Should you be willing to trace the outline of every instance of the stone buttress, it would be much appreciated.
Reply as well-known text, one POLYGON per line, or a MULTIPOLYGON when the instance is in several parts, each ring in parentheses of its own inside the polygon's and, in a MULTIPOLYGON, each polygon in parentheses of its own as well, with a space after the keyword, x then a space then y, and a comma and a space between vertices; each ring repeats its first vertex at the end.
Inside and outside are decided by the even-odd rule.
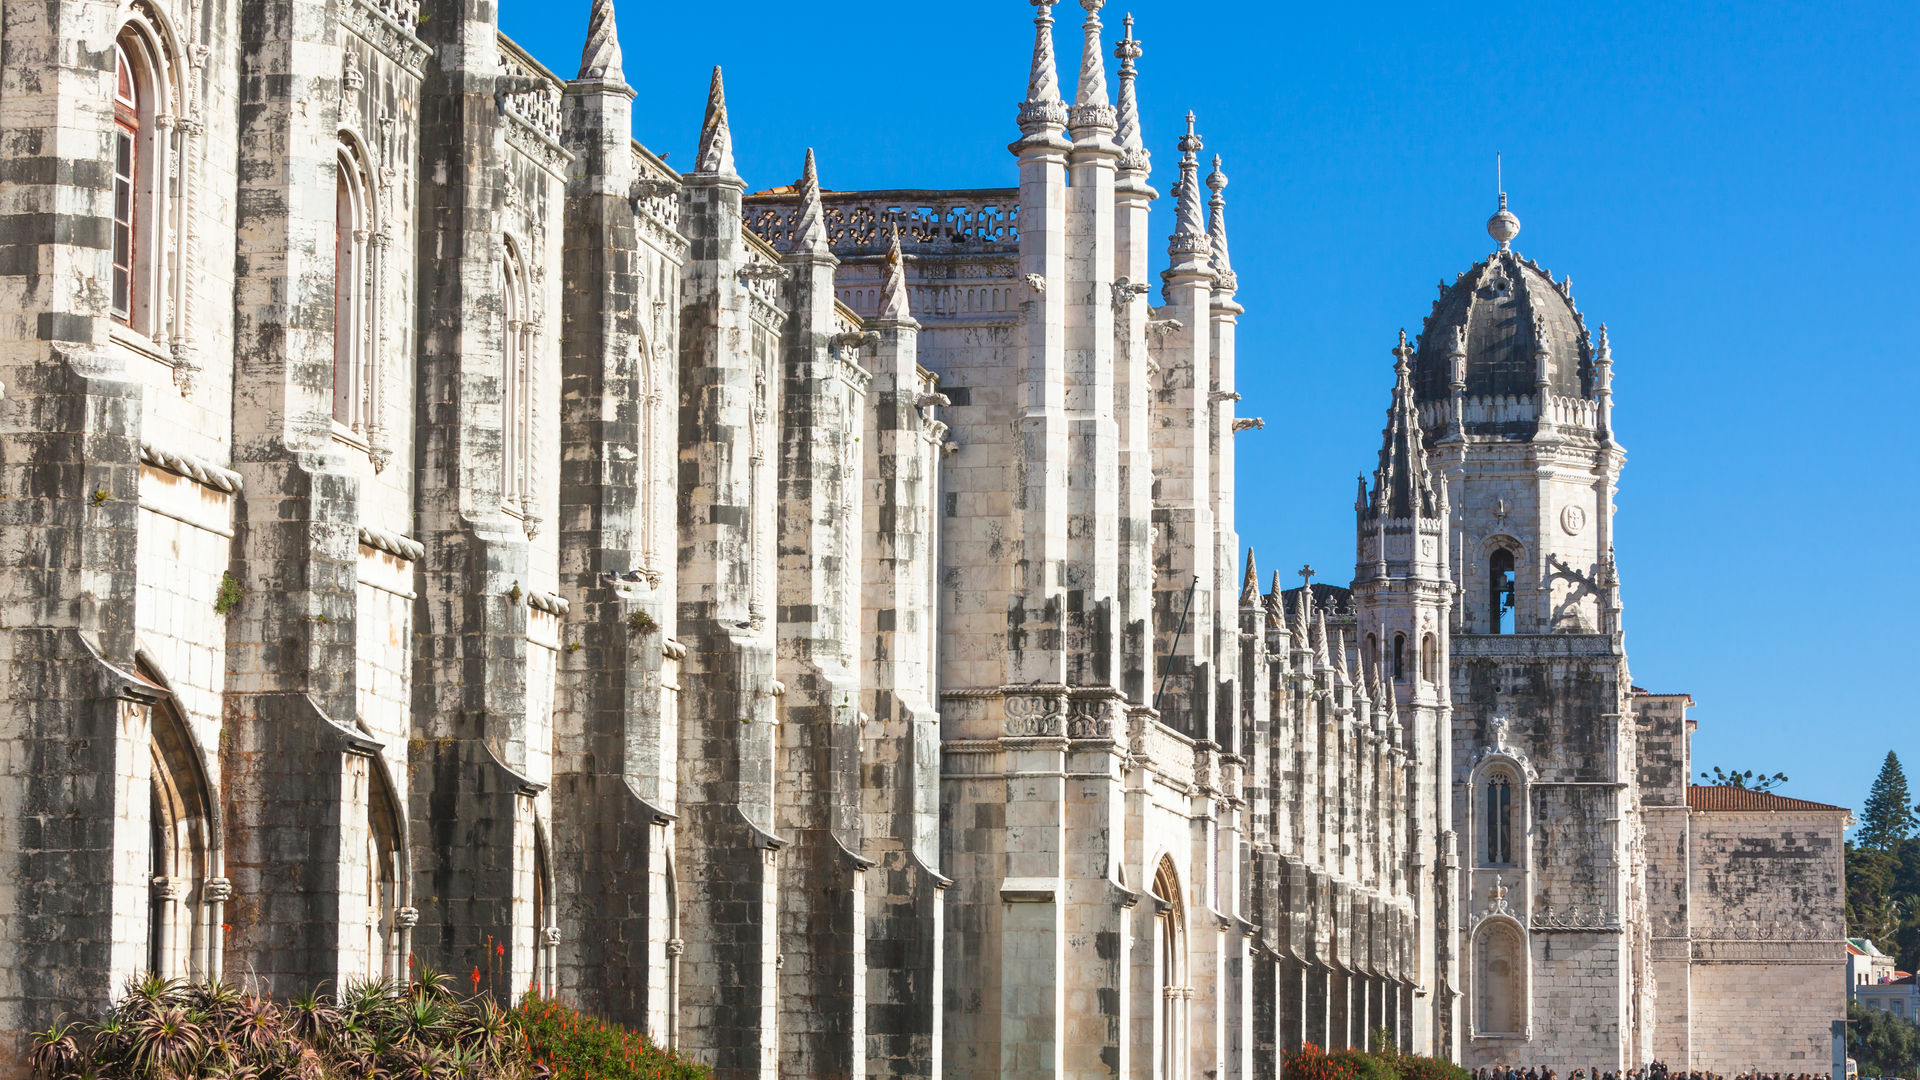
POLYGON ((775 668, 773 520, 777 503, 777 427, 782 386, 777 345, 783 319, 772 298, 781 269, 744 231, 740 203, 745 184, 734 170, 723 88, 715 69, 695 170, 683 178, 681 226, 690 246, 680 295, 679 506, 678 628, 688 652, 682 670, 679 792, 676 861, 684 954, 680 962, 679 1017, 681 1044, 727 1080, 773 1075, 780 1046, 777 1019, 779 913, 775 790, 779 684, 775 668))

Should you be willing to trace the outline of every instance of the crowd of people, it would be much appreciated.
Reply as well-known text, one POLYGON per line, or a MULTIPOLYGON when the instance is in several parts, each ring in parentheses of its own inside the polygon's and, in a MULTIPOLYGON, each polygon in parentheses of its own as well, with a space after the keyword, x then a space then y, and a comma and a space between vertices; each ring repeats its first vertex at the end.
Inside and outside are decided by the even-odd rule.
MULTIPOLYGON (((1663 1062, 1655 1061, 1645 1068, 1625 1072, 1573 1069, 1569 1080, 1831 1080, 1828 1073, 1780 1073, 1744 1072, 1730 1078, 1718 1073, 1697 1070, 1671 1071, 1663 1062)), ((1497 1067, 1484 1067, 1473 1071, 1474 1080, 1561 1080, 1553 1069, 1497 1067)))

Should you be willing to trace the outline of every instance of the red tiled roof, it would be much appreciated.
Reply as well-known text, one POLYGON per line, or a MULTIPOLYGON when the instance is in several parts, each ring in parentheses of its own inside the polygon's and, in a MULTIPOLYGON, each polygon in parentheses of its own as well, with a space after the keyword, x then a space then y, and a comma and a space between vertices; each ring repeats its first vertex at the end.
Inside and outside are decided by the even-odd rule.
POLYGON ((1688 791, 1688 807, 1698 811, 1825 811, 1848 812, 1846 808, 1765 793, 1751 789, 1726 786, 1709 786, 1691 785, 1688 791))

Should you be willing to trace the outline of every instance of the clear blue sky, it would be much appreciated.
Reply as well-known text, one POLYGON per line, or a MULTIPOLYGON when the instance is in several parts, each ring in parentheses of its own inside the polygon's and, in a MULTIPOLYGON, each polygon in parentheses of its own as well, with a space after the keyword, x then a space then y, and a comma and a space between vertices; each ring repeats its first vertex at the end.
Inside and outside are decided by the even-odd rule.
MULTIPOLYGON (((1311 563, 1333 581, 1352 574, 1352 483, 1378 450, 1397 329, 1416 331, 1436 288, 1488 252, 1496 149, 1523 229, 1515 248, 1572 280, 1588 323, 1608 322, 1616 356, 1616 426, 1630 457, 1619 500, 1618 539, 1633 677, 1640 686, 1695 695, 1695 763, 1789 772, 1788 794, 1858 807, 1887 749, 1898 750, 1920 783, 1920 718, 1910 680, 1920 664, 1914 347, 1920 228, 1920 5, 1905 3, 1330 4, 1135 0, 1144 122, 1161 192, 1169 187, 1181 115, 1194 108, 1209 151, 1225 155, 1234 263, 1241 283, 1240 408, 1269 426, 1240 436, 1240 530, 1266 572, 1311 563)), ((724 64, 739 168, 755 189, 793 181, 811 145, 827 188, 1011 186, 1013 122, 1030 54, 1032 8, 1022 1, 626 3, 618 10, 639 139, 683 169, 692 157, 710 65, 724 64)), ((565 78, 576 71, 589 0, 505 0, 502 28, 565 78)), ((1056 43, 1072 87, 1082 12, 1071 0, 1056 7, 1056 43)), ((1104 14, 1112 42, 1127 3, 1116 0, 1104 14)), ((1155 207, 1162 236, 1171 199, 1155 207)))

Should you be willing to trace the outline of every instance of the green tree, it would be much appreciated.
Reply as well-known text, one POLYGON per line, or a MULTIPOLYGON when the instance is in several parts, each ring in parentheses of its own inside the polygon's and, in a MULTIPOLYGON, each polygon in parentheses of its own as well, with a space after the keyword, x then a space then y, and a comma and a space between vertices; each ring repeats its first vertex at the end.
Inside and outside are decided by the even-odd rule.
POLYGON ((1849 1006, 1850 1032, 1848 1053, 1857 1061, 1860 1076, 1912 1076, 1920 1061, 1920 1024, 1854 1003, 1849 1006))
POLYGON ((1710 771, 1702 770, 1699 775, 1703 786, 1717 786, 1749 789, 1761 792, 1771 792, 1789 780, 1788 776, 1782 772, 1770 775, 1756 774, 1753 770, 1737 771, 1727 771, 1715 765, 1710 771))
POLYGON ((1890 750, 1871 789, 1862 814, 1862 825, 1855 838, 1860 846, 1884 852, 1893 852, 1912 834, 1916 821, 1912 797, 1901 765, 1895 753, 1890 750))

